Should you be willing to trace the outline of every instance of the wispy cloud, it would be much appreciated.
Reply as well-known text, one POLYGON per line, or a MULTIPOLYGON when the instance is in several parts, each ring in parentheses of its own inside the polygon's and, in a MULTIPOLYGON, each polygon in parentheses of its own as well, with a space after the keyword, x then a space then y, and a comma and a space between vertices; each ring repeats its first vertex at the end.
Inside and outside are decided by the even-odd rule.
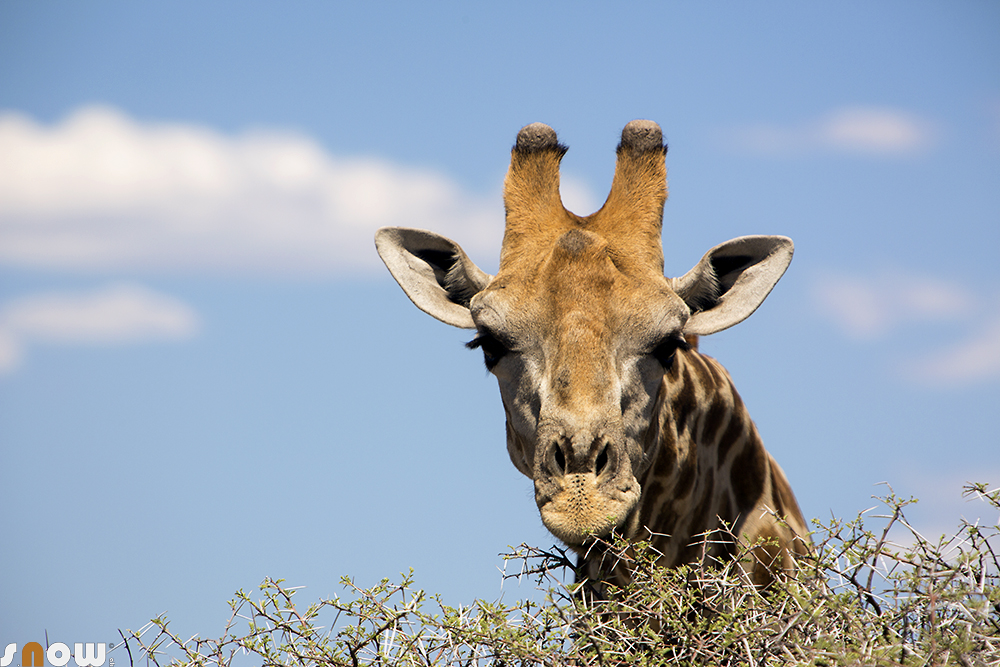
POLYGON ((199 316, 191 307, 176 298, 133 284, 116 284, 91 292, 56 292, 36 294, 15 299, 0 306, 0 373, 10 372, 20 365, 29 346, 38 343, 69 345, 106 345, 185 340, 195 336, 200 328, 199 316))
POLYGON ((968 335, 934 353, 906 365, 904 371, 907 376, 925 384, 952 386, 960 385, 1000 378, 1000 316, 968 335))
POLYGON ((562 174, 560 178, 560 195, 565 208, 579 215, 588 215, 598 210, 603 202, 597 200, 592 190, 581 180, 570 175, 562 174))
POLYGON ((955 282, 899 271, 884 271, 879 273, 865 276, 831 273, 821 276, 814 284, 814 295, 822 314, 848 336, 859 339, 873 339, 885 336, 904 324, 919 322, 950 321, 971 312, 976 301, 971 292, 955 282))
MULTIPOLYGON (((935 540, 942 535, 954 535, 959 530, 961 519, 971 523, 994 525, 1000 521, 996 511, 976 493, 966 493, 964 488, 973 483, 986 483, 988 489, 996 489, 1000 484, 1000 469, 991 462, 974 462, 959 467, 965 469, 943 471, 930 468, 917 468, 912 462, 900 466, 897 471, 897 478, 892 485, 892 490, 901 498, 915 497, 919 502, 906 508, 905 513, 910 522, 925 539, 935 540)), ((877 495, 884 495, 888 489, 878 489, 877 495)))
POLYGON ((229 270, 263 272, 344 274, 377 266, 372 237, 375 228, 382 225, 424 226, 452 236, 474 251, 486 248, 495 254, 502 231, 502 206, 498 196, 482 197, 465 192, 450 178, 430 170, 402 166, 374 158, 337 158, 307 137, 288 133, 252 132, 232 137, 196 125, 140 123, 109 107, 91 107, 80 110, 56 125, 46 127, 21 114, 0 114, 0 263, 43 268, 117 270, 229 270))
POLYGON ((880 107, 854 106, 834 110, 820 117, 789 125, 771 124, 747 125, 724 133, 727 145, 743 151, 775 156, 793 156, 815 153, 834 153, 884 157, 909 155, 923 151, 934 145, 938 132, 933 123, 914 114, 902 110, 880 107))
POLYGON ((862 275, 828 272, 814 282, 812 292, 819 313, 845 335, 856 340, 872 342, 889 338, 903 330, 910 331, 921 325, 946 324, 953 333, 948 345, 938 347, 919 357, 904 360, 898 370, 908 379, 935 386, 955 386, 1000 379, 1000 317, 996 317, 997 309, 986 306, 987 299, 955 281, 896 270, 862 275))

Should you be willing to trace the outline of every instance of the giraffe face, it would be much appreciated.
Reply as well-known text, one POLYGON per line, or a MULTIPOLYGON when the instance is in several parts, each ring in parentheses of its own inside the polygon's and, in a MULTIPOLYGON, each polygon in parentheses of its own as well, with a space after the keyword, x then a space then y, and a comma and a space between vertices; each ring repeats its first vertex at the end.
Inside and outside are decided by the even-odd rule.
POLYGON ((514 465, 532 480, 544 525, 569 545, 580 546, 592 535, 603 536, 625 520, 642 493, 638 480, 656 452, 663 389, 673 354, 686 334, 707 335, 734 325, 754 312, 783 273, 793 255, 790 238, 768 236, 741 237, 715 247, 688 273, 672 280, 664 277, 660 226, 666 194, 665 148, 659 126, 650 121, 633 121, 623 129, 611 191, 602 209, 584 218, 565 210, 559 195, 559 164, 565 150, 550 127, 536 123, 521 129, 512 153, 504 191, 506 226, 498 276, 490 276, 474 265, 455 242, 429 231, 386 227, 376 233, 378 253, 403 290, 419 308, 447 324, 479 331, 471 347, 482 348, 487 366, 497 378, 507 419, 507 447, 514 465))
POLYGON ((603 536, 622 523, 640 498, 639 480, 659 439, 651 432, 658 394, 674 350, 684 344, 682 332, 690 311, 664 277, 634 276, 627 265, 615 261, 618 254, 599 234, 575 229, 561 235, 534 269, 501 274, 471 300, 470 311, 479 333, 471 345, 481 348, 488 368, 497 378, 507 418, 507 446, 513 464, 534 481, 535 496, 544 525, 557 537, 571 546, 579 546, 591 535, 603 536))

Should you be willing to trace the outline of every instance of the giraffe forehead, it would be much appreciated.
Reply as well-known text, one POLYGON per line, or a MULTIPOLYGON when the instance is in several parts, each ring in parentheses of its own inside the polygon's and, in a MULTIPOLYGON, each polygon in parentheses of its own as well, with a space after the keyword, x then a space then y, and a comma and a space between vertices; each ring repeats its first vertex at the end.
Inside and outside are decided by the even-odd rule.
POLYGON ((487 290, 476 298, 472 303, 473 318, 488 329, 509 332, 514 336, 558 341, 575 340, 574 333, 585 334, 606 344, 619 337, 632 337, 640 346, 681 328, 690 311, 662 275, 650 272, 635 273, 632 266, 601 236, 584 230, 575 229, 561 234, 534 267, 520 266, 517 272, 501 272, 487 290))
POLYGON ((595 255, 607 254, 607 243, 598 235, 578 229, 572 229, 561 235, 556 242, 555 250, 557 254, 575 258, 580 256, 588 251, 595 255))

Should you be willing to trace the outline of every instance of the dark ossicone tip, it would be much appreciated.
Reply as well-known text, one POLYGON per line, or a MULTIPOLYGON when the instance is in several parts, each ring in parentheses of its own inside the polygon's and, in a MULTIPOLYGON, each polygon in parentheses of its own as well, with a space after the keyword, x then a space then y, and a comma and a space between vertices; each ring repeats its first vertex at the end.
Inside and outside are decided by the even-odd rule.
POLYGON ((623 128, 620 147, 638 151, 663 150, 663 138, 661 128, 656 122, 648 120, 633 120, 623 128))
POLYGON ((517 151, 530 152, 539 151, 549 149, 559 148, 556 132, 550 127, 542 123, 533 123, 522 128, 518 133, 515 148, 517 151))

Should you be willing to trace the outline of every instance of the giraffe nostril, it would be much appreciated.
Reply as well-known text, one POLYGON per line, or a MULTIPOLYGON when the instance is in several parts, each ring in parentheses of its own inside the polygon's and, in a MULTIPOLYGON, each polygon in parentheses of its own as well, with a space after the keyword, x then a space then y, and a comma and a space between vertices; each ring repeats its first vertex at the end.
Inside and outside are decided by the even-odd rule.
POLYGON ((566 466, 565 457, 561 447, 556 446, 555 451, 555 463, 557 468, 556 472, 561 475, 565 473, 566 466))
POLYGON ((609 459, 606 445, 604 445, 597 457, 595 463, 595 474, 599 476, 607 465, 609 459))

